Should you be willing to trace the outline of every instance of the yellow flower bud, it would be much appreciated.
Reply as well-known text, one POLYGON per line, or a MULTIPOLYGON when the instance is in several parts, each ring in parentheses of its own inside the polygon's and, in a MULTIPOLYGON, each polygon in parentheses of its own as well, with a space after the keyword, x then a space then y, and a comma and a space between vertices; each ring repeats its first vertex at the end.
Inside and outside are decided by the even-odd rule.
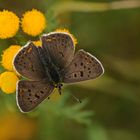
POLYGON ((33 9, 30 11, 25 12, 25 14, 24 14, 21 22, 22 30, 29 35, 36 36, 38 35, 45 29, 46 25, 46 20, 44 14, 39 11, 35 9, 33 9))
POLYGON ((8 94, 13 93, 16 91, 16 84, 19 79, 18 78, 14 72, 10 72, 6 71, 8 72, 3 72, 0 76, 0 80, 1 90, 6 93, 8 94))
POLYGON ((4 10, 0 12, 0 38, 3 39, 9 38, 14 36, 17 32, 19 28, 19 19, 14 13, 7 10, 4 10))
POLYGON ((1 62, 3 67, 8 70, 13 71, 13 66, 12 62, 13 64, 13 59, 14 57, 21 47, 22 46, 16 45, 11 45, 10 47, 5 50, 4 51, 4 52, 2 56, 2 62, 1 62))

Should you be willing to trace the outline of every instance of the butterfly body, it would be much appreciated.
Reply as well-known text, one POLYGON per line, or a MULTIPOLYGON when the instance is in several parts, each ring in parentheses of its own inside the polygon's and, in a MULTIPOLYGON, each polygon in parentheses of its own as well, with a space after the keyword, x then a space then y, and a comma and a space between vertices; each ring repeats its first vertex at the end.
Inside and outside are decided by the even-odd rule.
POLYGON ((45 75, 47 75, 44 77, 48 78, 48 81, 53 84, 56 85, 61 82, 61 78, 59 70, 56 66, 51 59, 51 57, 50 57, 48 52, 45 50, 43 49, 45 48, 39 47, 37 49, 40 55, 39 54, 40 60, 43 66, 45 71, 45 75))
POLYGON ((61 94, 62 83, 74 83, 97 78, 104 73, 103 67, 99 60, 89 53, 84 51, 85 50, 80 50, 75 53, 74 43, 71 36, 66 33, 52 32, 51 33, 43 35, 41 37, 42 46, 38 47, 31 42, 30 42, 18 52, 14 59, 13 64, 16 71, 23 76, 27 78, 27 80, 20 80, 17 84, 17 94, 16 92, 17 99, 17 103, 19 107, 22 112, 27 112, 31 111, 50 95, 54 89, 54 88, 58 88, 59 93, 61 94))

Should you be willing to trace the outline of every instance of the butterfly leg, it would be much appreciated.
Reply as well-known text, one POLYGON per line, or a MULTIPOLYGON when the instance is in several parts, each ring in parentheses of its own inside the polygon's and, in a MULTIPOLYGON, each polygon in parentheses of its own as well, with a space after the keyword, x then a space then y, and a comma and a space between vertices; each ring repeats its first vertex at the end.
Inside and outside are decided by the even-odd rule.
POLYGON ((62 88, 63 84, 59 83, 57 86, 59 94, 61 95, 62 88))

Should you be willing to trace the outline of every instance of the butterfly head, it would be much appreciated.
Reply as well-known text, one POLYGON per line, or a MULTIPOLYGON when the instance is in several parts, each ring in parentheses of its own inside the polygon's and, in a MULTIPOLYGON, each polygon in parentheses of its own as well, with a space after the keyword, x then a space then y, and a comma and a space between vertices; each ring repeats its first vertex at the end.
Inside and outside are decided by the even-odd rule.
POLYGON ((55 88, 57 88, 60 95, 61 95, 62 88, 63 84, 61 83, 57 83, 56 85, 55 83, 55 88))

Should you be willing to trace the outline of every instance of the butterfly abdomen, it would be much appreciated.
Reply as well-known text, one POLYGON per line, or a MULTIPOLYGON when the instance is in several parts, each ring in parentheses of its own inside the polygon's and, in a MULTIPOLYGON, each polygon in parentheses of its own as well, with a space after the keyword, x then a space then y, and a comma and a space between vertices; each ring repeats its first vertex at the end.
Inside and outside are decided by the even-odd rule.
POLYGON ((50 57, 48 52, 47 51, 40 47, 38 49, 40 55, 40 59, 45 70, 46 77, 50 77, 49 78, 48 80, 51 82, 56 84, 61 82, 60 77, 60 75, 58 69, 53 63, 53 62, 50 57))
POLYGON ((59 71, 55 69, 52 67, 51 66, 50 73, 51 77, 54 83, 55 81, 56 84, 61 82, 59 71))

